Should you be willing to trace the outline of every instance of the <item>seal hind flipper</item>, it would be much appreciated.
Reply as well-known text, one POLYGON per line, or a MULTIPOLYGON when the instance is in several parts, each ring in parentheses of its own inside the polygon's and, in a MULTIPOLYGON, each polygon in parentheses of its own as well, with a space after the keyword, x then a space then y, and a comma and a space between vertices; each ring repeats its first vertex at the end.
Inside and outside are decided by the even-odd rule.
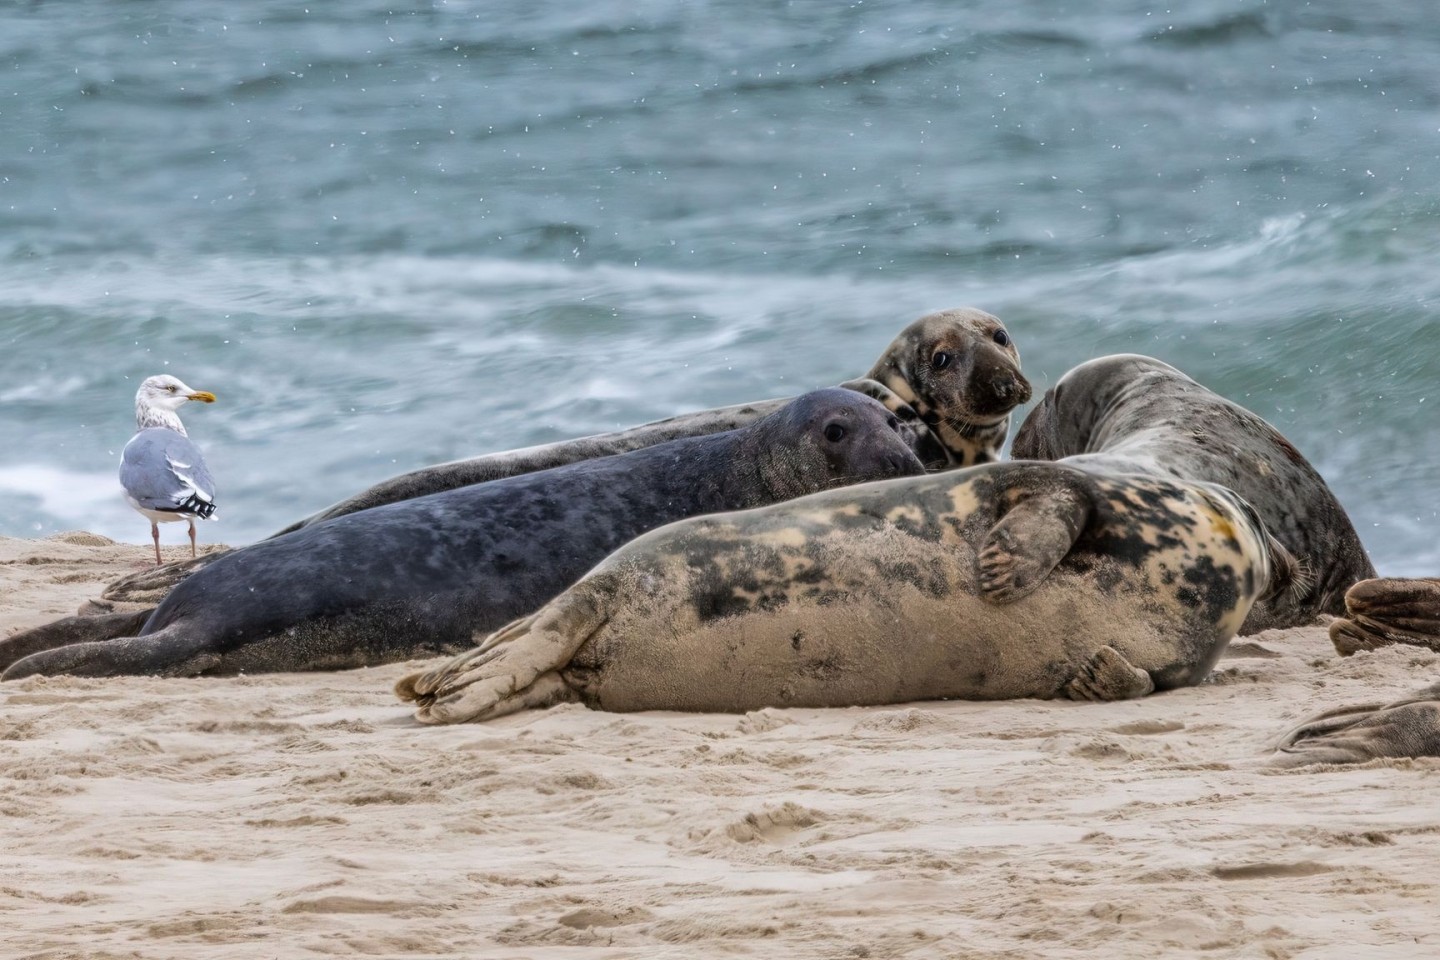
POLYGON ((437 670, 403 678, 395 686, 397 697, 417 703, 415 718, 423 723, 454 723, 493 718, 533 704, 548 706, 560 701, 552 679, 608 617, 587 590, 574 588, 529 617, 514 622, 492 634, 474 650, 453 659, 437 670))
POLYGON ((1076 701, 1107 702, 1143 697, 1154 691, 1155 685, 1149 673, 1132 665, 1122 654, 1107 645, 1099 648, 1064 689, 1066 696, 1076 701))
POLYGON ((986 600, 997 605, 1015 602, 1033 592, 1069 552, 1086 524, 1092 509, 1091 500, 1077 482, 1042 491, 1016 493, 1016 502, 991 529, 977 556, 979 593, 986 600))
POLYGON ((89 616, 66 617, 7 638, 0 642, 0 670, 35 653, 90 642, 104 641, 138 634, 154 610, 147 609, 89 616))
POLYGON ((134 675, 187 676, 200 674, 220 664, 220 654, 208 649, 211 640, 204 636, 184 636, 167 629, 149 635, 75 644, 32 654, 14 663, 0 676, 0 680, 13 680, 35 675, 64 675, 98 677, 134 675))
POLYGON ((1353 584, 1345 594, 1346 616, 1333 622, 1329 630, 1331 640, 1340 654, 1346 656, 1356 652, 1393 644, 1408 644, 1440 650, 1440 580, 1429 578, 1372 578, 1353 584))
POLYGON ((1355 764, 1386 757, 1440 757, 1440 684, 1436 684, 1408 699, 1387 705, 1373 703, 1330 710, 1311 718, 1284 734, 1277 745, 1278 755, 1273 762, 1278 766, 1291 767, 1315 764, 1355 764))

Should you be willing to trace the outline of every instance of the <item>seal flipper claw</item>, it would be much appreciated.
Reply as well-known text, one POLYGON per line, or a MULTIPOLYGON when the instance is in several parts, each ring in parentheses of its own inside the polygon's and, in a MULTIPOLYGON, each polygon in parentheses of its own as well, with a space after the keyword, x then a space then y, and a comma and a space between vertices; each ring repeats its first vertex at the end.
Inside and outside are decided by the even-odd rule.
POLYGON ((1089 497, 1078 487, 1064 486, 1056 490, 1025 494, 991 530, 977 556, 979 595, 997 605, 1015 602, 1034 591, 1070 551, 1089 517, 1091 509, 1089 497))
POLYGON ((1107 645, 1099 648, 1064 689, 1066 696, 1073 700, 1104 702, 1138 698, 1150 694, 1155 688, 1152 677, 1145 671, 1135 667, 1119 652, 1107 645))
POLYGON ((1393 644, 1408 644, 1440 650, 1440 580, 1428 578, 1373 578, 1353 584, 1345 594, 1347 618, 1338 619, 1330 625, 1330 638, 1341 656, 1393 644))
POLYGON ((396 686, 397 696, 417 702, 416 719, 426 723, 456 723, 493 717, 521 708, 532 702, 548 705, 558 702, 554 681, 536 682, 562 668, 589 637, 605 623, 608 617, 588 592, 574 587, 527 619, 515 622, 487 638, 479 647, 426 674, 403 678, 396 686))

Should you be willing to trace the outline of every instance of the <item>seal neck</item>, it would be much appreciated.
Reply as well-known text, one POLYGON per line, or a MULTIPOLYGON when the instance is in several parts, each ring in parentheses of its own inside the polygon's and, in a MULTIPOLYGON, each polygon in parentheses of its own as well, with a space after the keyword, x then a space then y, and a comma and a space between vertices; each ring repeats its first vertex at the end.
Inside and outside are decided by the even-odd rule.
POLYGON ((896 369, 872 371, 871 381, 879 390, 862 390, 875 398, 912 427, 916 433, 915 451, 928 471, 952 469, 998 461, 1009 428, 1010 416, 1008 412, 996 419, 980 422, 942 416, 914 390, 903 365, 896 365, 896 369))

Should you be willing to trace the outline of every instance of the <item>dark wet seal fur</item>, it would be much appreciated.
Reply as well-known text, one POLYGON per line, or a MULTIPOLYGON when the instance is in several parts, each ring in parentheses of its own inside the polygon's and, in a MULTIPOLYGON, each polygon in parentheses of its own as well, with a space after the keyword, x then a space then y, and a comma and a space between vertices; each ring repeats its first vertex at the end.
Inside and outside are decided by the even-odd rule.
MULTIPOLYGON (((927 469, 941 470, 997 460, 1008 431, 1010 410, 1030 399, 1031 387, 1020 372, 1020 358, 1012 337, 998 318, 979 310, 964 308, 931 313, 907 325, 864 376, 841 385, 881 401, 906 424, 912 435, 912 447, 927 469)), ((322 521, 373 507, 644 448, 677 439, 729 431, 751 424, 783 407, 790 400, 782 398, 686 414, 616 432, 481 456, 425 468, 389 479, 275 534, 280 536, 322 521)), ((225 555, 219 550, 195 559, 147 569, 110 584, 101 597, 107 604, 159 603, 176 584, 225 555)), ((132 635, 125 622, 81 616, 65 618, 35 629, 24 641, 37 649, 132 635)))
POLYGON ((621 548, 545 608, 496 632, 477 648, 438 669, 402 679, 396 693, 418 704, 417 718, 428 723, 479 720, 572 699, 606 710, 742 711, 767 706, 841 706, 942 698, 989 699, 1066 696, 1091 700, 1119 699, 1202 681, 1257 599, 1290 588, 1296 564, 1235 493, 1214 485, 1143 476, 1101 476, 1061 464, 1003 463, 822 493, 763 509, 695 518, 657 530, 621 548))
POLYGON ((1030 413, 1018 431, 1011 451, 1015 459, 1057 460, 1105 475, 1134 472, 1219 484, 1236 492, 1257 511, 1269 532, 1300 561, 1307 574, 1294 590, 1255 604, 1241 632, 1246 635, 1266 629, 1313 623, 1320 614, 1343 615, 1345 589, 1376 574, 1349 517, 1319 474, 1290 442, 1260 417, 1219 396, 1163 362, 1139 355, 1117 355, 1090 361, 1069 370, 1030 413))
POLYGON ((898 418, 877 401, 852 391, 833 388, 804 395, 754 425, 721 434, 681 439, 620 455, 587 461, 361 511, 228 553, 179 584, 159 606, 138 635, 38 651, 25 635, 0 643, 0 663, 12 663, 3 678, 62 673, 97 676, 139 673, 178 675, 357 667, 462 649, 493 628, 548 601, 618 546, 649 529, 697 514, 754 507, 841 485, 923 473, 898 418))

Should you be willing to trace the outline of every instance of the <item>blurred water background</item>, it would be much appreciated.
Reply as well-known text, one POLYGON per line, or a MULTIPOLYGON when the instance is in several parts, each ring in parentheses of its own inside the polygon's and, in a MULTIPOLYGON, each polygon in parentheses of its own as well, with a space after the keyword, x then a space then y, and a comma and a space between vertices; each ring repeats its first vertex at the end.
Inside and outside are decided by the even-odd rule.
POLYGON ((392 473, 448 459, 610 429, 701 407, 791 393, 860 375, 903 324, 931 309, 976 304, 1007 320, 1038 393, 1078 360, 1113 352, 1144 352, 1168 361, 1280 426, 1332 483, 1384 573, 1440 573, 1440 428, 1440 19, 1431 0, 1147 3, 1026 0, 815 2, 631 0, 315 4, 77 0, 0 5, 0 535, 37 536, 79 527, 142 543, 149 529, 122 501, 114 473, 140 378, 168 371, 221 400, 181 411, 221 483, 221 523, 202 526, 205 540, 247 543, 392 473))

